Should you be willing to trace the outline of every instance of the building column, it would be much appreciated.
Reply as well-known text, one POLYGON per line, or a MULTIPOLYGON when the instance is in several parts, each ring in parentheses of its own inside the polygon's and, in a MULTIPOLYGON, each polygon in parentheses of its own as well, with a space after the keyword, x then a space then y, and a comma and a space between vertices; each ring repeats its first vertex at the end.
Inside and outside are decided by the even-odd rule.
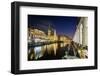
POLYGON ((79 38, 80 38, 79 34, 80 32, 78 27, 77 32, 77 38, 78 36, 77 40, 79 44, 80 42, 79 38))
POLYGON ((82 24, 80 24, 79 27, 79 43, 82 44, 82 24))
POLYGON ((73 41, 79 43, 79 28, 77 26, 77 29, 76 29, 74 37, 73 36, 73 41))
POLYGON ((82 25, 83 26, 82 31, 82 44, 83 46, 87 46, 88 42, 88 36, 87 25, 87 21, 88 19, 87 18, 83 18, 82 25))

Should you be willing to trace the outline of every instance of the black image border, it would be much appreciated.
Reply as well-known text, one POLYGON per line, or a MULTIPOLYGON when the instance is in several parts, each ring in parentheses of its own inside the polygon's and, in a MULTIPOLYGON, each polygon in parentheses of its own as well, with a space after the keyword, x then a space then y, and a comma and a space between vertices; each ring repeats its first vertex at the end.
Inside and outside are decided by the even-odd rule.
POLYGON ((97 47, 98 49, 97 40, 97 12, 98 14, 97 10, 98 11, 96 6, 89 6, 73 5, 57 4, 41 3, 24 2, 21 2, 15 1, 11 3, 11 73, 16 74, 22 74, 33 73, 37 73, 52 72, 67 71, 82 70, 86 70, 95 69, 99 68, 96 66, 98 66, 97 59, 97 47), (76 9, 81 10, 79 9, 88 10, 93 10, 95 14, 94 17, 94 36, 95 34, 94 39, 94 52, 95 50, 94 55, 94 64, 93 66, 89 66, 73 67, 68 67, 56 68, 40 69, 33 69, 29 70, 31 69, 24 70, 20 70, 20 49, 19 51, 20 45, 20 10, 19 10, 21 6, 32 7, 39 7, 50 8, 54 8, 69 9, 74 9, 78 10, 76 9))

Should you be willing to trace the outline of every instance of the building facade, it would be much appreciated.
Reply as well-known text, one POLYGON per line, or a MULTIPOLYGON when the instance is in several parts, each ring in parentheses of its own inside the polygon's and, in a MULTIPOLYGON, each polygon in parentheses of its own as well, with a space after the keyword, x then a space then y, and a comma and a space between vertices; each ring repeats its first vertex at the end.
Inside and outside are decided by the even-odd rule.
POLYGON ((77 26, 76 31, 73 38, 73 41, 80 44, 84 46, 87 46, 88 44, 88 25, 87 21, 88 23, 88 18, 86 17, 82 17, 79 22, 77 26))

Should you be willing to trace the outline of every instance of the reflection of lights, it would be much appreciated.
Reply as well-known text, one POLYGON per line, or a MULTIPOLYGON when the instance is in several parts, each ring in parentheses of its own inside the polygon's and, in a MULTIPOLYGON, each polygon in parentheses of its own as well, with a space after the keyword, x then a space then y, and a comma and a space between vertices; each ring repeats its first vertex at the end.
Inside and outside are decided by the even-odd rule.
POLYGON ((29 54, 31 51, 31 49, 29 49, 28 52, 29 54))
POLYGON ((63 47, 63 43, 61 43, 60 47, 63 47))
POLYGON ((41 47, 41 51, 43 55, 44 54, 46 50, 46 45, 45 45, 41 47))
POLYGON ((35 54, 31 54, 30 59, 33 59, 34 55, 35 54))
POLYGON ((35 54, 35 59, 37 59, 41 57, 42 57, 41 51, 41 47, 36 47, 34 48, 35 54))
POLYGON ((34 50, 36 52, 40 52, 41 51, 41 47, 35 47, 34 50))
POLYGON ((52 45, 54 46, 54 53, 56 56, 56 52, 58 47, 57 48, 57 43, 52 45))

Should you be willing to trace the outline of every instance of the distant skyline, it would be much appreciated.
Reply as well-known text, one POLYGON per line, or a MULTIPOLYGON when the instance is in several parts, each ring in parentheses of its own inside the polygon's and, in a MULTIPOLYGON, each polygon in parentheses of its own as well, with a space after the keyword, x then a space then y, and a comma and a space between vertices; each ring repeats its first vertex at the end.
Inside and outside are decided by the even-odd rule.
POLYGON ((54 29, 56 29, 57 34, 60 35, 65 35, 71 37, 69 38, 73 38, 74 35, 76 30, 77 25, 79 21, 80 17, 76 17, 66 16, 51 16, 37 15, 28 15, 28 26, 31 25, 32 26, 36 26, 38 24, 47 26, 51 25, 54 29))

